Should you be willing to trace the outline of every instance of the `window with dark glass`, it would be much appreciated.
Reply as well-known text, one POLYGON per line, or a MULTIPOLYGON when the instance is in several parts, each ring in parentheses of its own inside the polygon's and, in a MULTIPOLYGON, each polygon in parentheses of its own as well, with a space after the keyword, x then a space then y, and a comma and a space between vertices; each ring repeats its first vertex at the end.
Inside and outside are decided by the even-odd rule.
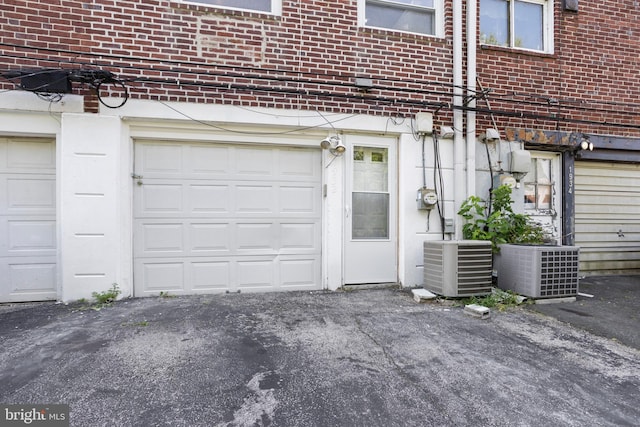
POLYGON ((482 44, 525 49, 547 52, 551 50, 551 25, 549 16, 549 8, 553 8, 551 0, 480 0, 480 40, 482 44))

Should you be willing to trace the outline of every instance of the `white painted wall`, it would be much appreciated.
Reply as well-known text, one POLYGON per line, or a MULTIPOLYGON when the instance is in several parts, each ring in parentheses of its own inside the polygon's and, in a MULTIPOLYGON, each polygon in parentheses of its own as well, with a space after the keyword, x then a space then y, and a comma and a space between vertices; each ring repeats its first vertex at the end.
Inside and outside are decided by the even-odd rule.
POLYGON ((120 118, 90 114, 64 114, 62 118, 60 162, 58 170, 58 180, 60 184, 60 193, 58 210, 61 259, 59 267, 63 285, 60 300, 67 301, 91 297, 92 292, 107 291, 115 282, 122 291, 124 297, 131 294, 130 278, 122 275, 130 253, 122 253, 120 242, 127 234, 123 229, 120 196, 122 176, 120 168, 120 154, 122 138, 120 118))
MULTIPOLYGON (((339 133, 386 136, 398 138, 398 233, 399 279, 404 287, 422 286, 422 248, 424 240, 441 240, 442 236, 438 212, 434 209, 427 220, 427 213, 416 208, 416 191, 423 185, 422 144, 413 138, 410 120, 375 116, 257 108, 250 109, 218 105, 168 104, 151 101, 131 100, 121 109, 101 109, 99 114, 83 114, 81 98, 71 97, 65 105, 44 103, 31 95, 11 93, 9 97, 0 93, 0 134, 57 137, 57 207, 59 263, 59 299, 67 301, 91 297, 92 292, 105 291, 116 282, 125 297, 132 294, 132 190, 133 140, 140 139, 286 144, 316 146, 327 135, 339 133)), ((343 254, 345 159, 323 152, 324 211, 323 226, 323 282, 327 289, 335 290, 343 284, 343 254)), ((444 180, 445 215, 459 222, 454 206, 453 139, 443 139, 440 143, 444 180)), ((433 187, 433 139, 428 135, 425 145, 427 187, 433 187)))
MULTIPOLYGON (((112 110, 104 108, 100 113, 118 116, 123 119, 124 146, 131 147, 131 140, 141 138, 283 144, 316 145, 326 136, 339 132, 398 137, 398 204, 398 235, 399 279, 404 287, 422 286, 423 241, 443 239, 438 211, 434 209, 427 220, 427 212, 416 209, 416 191, 423 185, 422 144, 414 139, 409 119, 391 121, 388 117, 327 113, 304 111, 255 108, 250 109, 230 106, 165 103, 131 100, 123 108, 112 110)), ((334 157, 326 151, 323 157, 324 212, 323 227, 323 282, 327 289, 334 290, 343 285, 343 250, 345 171, 345 157, 334 157)), ((454 150, 452 139, 443 139, 439 141, 444 184, 444 215, 459 223, 454 204, 453 162, 454 150)), ((427 186, 433 187, 434 147, 432 137, 427 136, 425 146, 427 186)), ((121 214, 130 219, 130 210, 121 214)))
MULTIPOLYGON (((410 287, 423 286, 423 242, 430 240, 442 240, 442 229, 438 210, 434 207, 430 212, 425 210, 418 210, 416 201, 418 189, 423 186, 422 141, 416 141, 412 134, 403 134, 400 141, 399 170, 399 240, 399 250, 400 279, 404 287, 410 287)), ((458 218, 454 211, 453 164, 453 139, 440 139, 439 144, 444 186, 444 216, 452 218, 457 222, 458 218)), ((431 136, 427 136, 424 149, 426 170, 426 187, 435 189, 434 176, 434 141, 431 136)), ((452 235, 445 235, 445 239, 451 239, 452 235)))

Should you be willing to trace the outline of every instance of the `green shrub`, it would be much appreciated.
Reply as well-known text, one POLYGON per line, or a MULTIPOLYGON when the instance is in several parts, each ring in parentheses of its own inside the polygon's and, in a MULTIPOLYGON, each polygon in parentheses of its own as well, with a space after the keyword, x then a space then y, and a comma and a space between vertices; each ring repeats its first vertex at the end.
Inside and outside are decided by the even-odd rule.
POLYGON ((473 240, 488 240, 492 242, 492 249, 494 253, 499 252, 499 245, 507 243, 524 244, 542 244, 545 240, 545 234, 543 228, 531 220, 529 215, 514 213, 511 206, 513 202, 511 198, 511 187, 503 185, 494 189, 492 193, 492 208, 489 214, 486 202, 476 196, 472 196, 463 202, 458 214, 464 218, 465 222, 463 226, 463 238, 473 240))

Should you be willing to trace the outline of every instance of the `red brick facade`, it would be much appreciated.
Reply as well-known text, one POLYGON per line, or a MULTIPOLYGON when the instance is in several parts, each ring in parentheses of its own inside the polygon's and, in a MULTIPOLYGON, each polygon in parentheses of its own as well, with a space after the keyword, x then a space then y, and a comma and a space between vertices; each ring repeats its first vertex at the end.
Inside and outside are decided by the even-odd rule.
MULTIPOLYGON (((551 55, 528 53, 511 49, 479 46, 477 64, 478 78, 484 88, 490 88, 489 101, 492 109, 515 113, 515 117, 495 116, 499 128, 514 127, 640 137, 640 5, 633 1, 621 1, 579 2, 579 12, 563 11, 561 0, 555 0, 554 51, 551 55), (523 118, 516 116, 520 111, 524 114, 523 118), (539 117, 526 118, 529 113, 539 117), (559 120, 544 118, 557 116, 559 120)), ((485 124, 489 123, 486 116, 479 115, 485 124)), ((486 108, 486 104, 480 101, 477 106, 486 108)))
MULTIPOLYGON (((109 70, 126 83, 132 98, 188 102, 211 102, 240 105, 402 116, 411 116, 418 111, 438 111, 434 122, 450 125, 452 109, 452 0, 445 0, 445 39, 358 27, 357 0, 336 0, 282 1, 282 16, 235 11, 163 0, 5 0, 0 7, 0 70, 39 68, 76 68, 109 70), (374 89, 364 93, 354 86, 355 77, 372 78, 374 89)), ((639 6, 633 1, 580 2, 579 12, 564 12, 561 0, 555 0, 554 54, 542 54, 478 45, 477 64, 479 83, 489 91, 488 102, 478 99, 478 129, 492 124, 487 110, 493 110, 499 128, 513 127, 640 136, 640 42, 639 6)), ((74 93, 89 94, 88 88, 74 83, 74 93)), ((87 105, 90 110, 98 106, 94 96, 87 105)), ((13 84, 3 81, 2 89, 13 89, 13 84)))
POLYGON ((16 0, 4 3, 0 8, 0 23, 3 33, 1 52, 2 69, 39 67, 62 68, 85 67, 107 69, 128 82, 132 97, 189 102, 214 102, 269 107, 334 110, 342 112, 403 115, 451 102, 451 44, 449 40, 357 28, 357 1, 283 1, 282 17, 181 4, 169 1, 100 0, 92 1, 51 0, 47 1, 16 0), (365 95, 352 85, 356 77, 371 78, 378 88, 365 95))

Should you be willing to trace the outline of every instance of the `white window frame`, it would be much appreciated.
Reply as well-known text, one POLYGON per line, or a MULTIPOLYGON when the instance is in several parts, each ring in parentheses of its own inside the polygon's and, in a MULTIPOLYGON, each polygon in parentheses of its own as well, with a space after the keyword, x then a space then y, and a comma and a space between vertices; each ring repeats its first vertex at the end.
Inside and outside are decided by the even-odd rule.
POLYGON ((366 9, 366 2, 371 1, 381 4, 387 4, 399 6, 405 6, 408 8, 419 9, 423 9, 423 7, 407 5, 390 0, 358 0, 358 27, 376 28, 388 31, 398 32, 429 37, 435 37, 444 38, 444 0, 434 0, 435 22, 434 34, 419 33, 384 27, 378 27, 367 25, 365 13, 366 9))
POLYGON ((179 3, 196 5, 200 6, 241 11, 247 11, 257 13, 267 14, 271 15, 280 16, 282 13, 282 0, 271 0, 271 10, 270 12, 254 9, 246 8, 242 8, 220 5, 211 4, 204 1, 192 0, 173 0, 179 3))
MULTIPOLYGON (((509 4, 509 33, 508 48, 513 49, 517 49, 536 52, 540 52, 552 54, 554 53, 554 0, 516 0, 522 2, 543 5, 543 50, 531 49, 519 47, 515 46, 515 0, 506 0, 509 4)), ((488 46, 494 46, 491 44, 482 43, 488 46)))

